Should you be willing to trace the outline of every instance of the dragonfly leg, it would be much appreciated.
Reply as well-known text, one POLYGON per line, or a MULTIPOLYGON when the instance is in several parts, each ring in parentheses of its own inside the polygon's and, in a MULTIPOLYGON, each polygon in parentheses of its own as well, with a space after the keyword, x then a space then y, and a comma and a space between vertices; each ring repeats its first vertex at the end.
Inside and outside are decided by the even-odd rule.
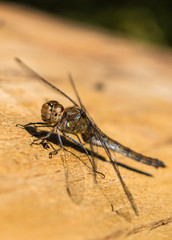
POLYGON ((63 135, 79 146, 83 149, 84 149, 85 153, 86 152, 88 151, 86 150, 81 142, 81 141, 78 135, 76 133, 77 139, 78 137, 79 142, 75 140, 67 134, 65 133, 63 133, 63 135))
POLYGON ((40 127, 51 127, 51 125, 47 125, 46 123, 40 122, 31 123, 33 122, 23 125, 21 124, 16 124, 16 128, 18 126, 24 127, 22 128, 25 128, 29 126, 40 127))
POLYGON ((86 143, 82 143, 81 140, 77 134, 73 134, 78 138, 79 143, 83 146, 87 144, 86 143))
MULTIPOLYGON (((44 136, 33 140, 33 143, 32 141, 31 145, 36 144, 34 143, 40 140, 44 140, 48 138, 54 131, 57 127, 55 126, 53 129, 44 136)), ((42 141, 41 142, 42 144, 42 141)))
POLYGON ((93 170, 96 174, 100 174, 104 179, 105 177, 106 176, 102 173, 98 171, 94 168, 94 164, 93 164, 92 160, 91 160, 87 150, 82 144, 80 139, 78 135, 77 134, 75 135, 79 138, 77 139, 81 142, 78 142, 68 135, 69 134, 63 133, 63 135, 69 139, 82 148, 85 152, 88 158, 90 163, 91 163, 93 170))
POLYGON ((43 139, 45 140, 42 140, 42 144, 44 148, 45 149, 46 149, 50 148, 48 143, 47 140, 43 139))
POLYGON ((78 135, 77 134, 73 134, 77 137, 79 143, 83 145, 78 135))
POLYGON ((53 155, 59 154, 58 153, 62 148, 63 150, 63 145, 60 134, 59 133, 58 129, 56 129, 57 134, 60 145, 60 148, 59 149, 55 149, 55 150, 49 153, 49 157, 52 158, 52 154, 53 155))

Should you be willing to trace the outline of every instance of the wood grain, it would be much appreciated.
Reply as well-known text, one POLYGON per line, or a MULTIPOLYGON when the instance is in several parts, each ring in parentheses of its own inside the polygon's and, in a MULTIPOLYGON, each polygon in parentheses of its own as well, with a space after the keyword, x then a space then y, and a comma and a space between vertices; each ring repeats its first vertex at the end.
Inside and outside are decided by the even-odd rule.
MULTIPOLYGON (((1 239, 64 239, 110 240, 115 239, 157 239, 172 239, 172 155, 171 151, 172 137, 172 53, 170 49, 163 49, 143 44, 117 36, 112 36, 105 32, 53 17, 44 13, 16 5, 9 5, 0 3, 0 130, 1 134, 0 141, 0 229, 1 239), (60 153, 50 160, 48 156, 50 149, 46 150, 40 145, 30 146, 35 134, 35 130, 31 129, 27 131, 16 126, 16 124, 40 121, 40 109, 45 100, 56 99, 66 106, 71 105, 68 101, 35 79, 17 65, 13 57, 19 57, 36 71, 72 97, 76 99, 68 80, 67 71, 71 71, 81 97, 90 114, 95 120, 99 127, 111 137, 127 146, 148 156, 156 157, 165 162, 167 168, 158 170, 148 166, 130 160, 120 155, 116 155, 118 161, 126 165, 153 175, 153 178, 120 166, 120 171, 127 185, 134 196, 139 212, 138 218, 134 215, 120 186, 116 176, 109 164, 100 160, 98 169, 106 175, 105 180, 99 179, 99 185, 94 184, 93 178, 88 167, 83 164, 88 162, 83 153, 77 148, 68 142, 64 141, 71 154, 60 153), (75 159, 72 153, 77 154, 83 160, 75 159), (113 203, 113 213, 109 203, 113 203)), ((51 140, 57 148, 56 135, 51 140)), ((105 157, 104 153, 100 149, 99 154, 105 157)))

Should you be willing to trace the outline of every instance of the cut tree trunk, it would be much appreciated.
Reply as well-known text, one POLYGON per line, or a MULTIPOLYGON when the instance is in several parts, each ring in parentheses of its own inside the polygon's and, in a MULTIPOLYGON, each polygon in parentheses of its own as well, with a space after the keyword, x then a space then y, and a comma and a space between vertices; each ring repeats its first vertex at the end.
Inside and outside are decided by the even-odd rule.
MULTIPOLYGON (((139 43, 117 36, 52 16, 29 8, 1 3, 0 8, 0 133, 0 143, 0 193, 0 238, 18 240, 25 239, 58 239, 83 240, 140 239, 172 239, 172 153, 171 149, 172 137, 172 51, 139 43), (98 151, 99 157, 97 161, 99 171, 105 174, 105 180, 98 176, 98 184, 94 182, 87 157, 79 148, 62 138, 63 143, 69 152, 61 151, 50 160, 49 155, 51 148, 44 149, 43 145, 29 145, 41 132, 45 133, 49 129, 30 128, 24 129, 15 125, 41 121, 40 110, 43 103, 48 100, 57 100, 66 107, 72 103, 39 81, 14 61, 15 56, 21 58, 24 62, 75 100, 76 97, 69 83, 67 73, 71 72, 81 98, 88 111, 98 125, 107 135, 132 149, 146 155, 158 158, 166 164, 167 168, 156 169, 129 159, 116 153, 116 160, 124 165, 118 167, 126 184, 132 193, 139 212, 139 217, 135 216, 120 185, 116 175, 110 164, 102 160, 106 155, 101 149, 98 151)), ((59 147, 58 139, 55 134, 50 138, 50 142, 55 148, 59 147)))

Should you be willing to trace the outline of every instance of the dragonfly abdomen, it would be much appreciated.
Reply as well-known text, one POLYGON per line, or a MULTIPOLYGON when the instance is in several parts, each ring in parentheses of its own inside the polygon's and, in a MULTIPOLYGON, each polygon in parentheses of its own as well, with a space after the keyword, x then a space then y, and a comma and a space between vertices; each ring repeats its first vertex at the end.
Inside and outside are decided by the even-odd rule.
MULTIPOLYGON (((107 148, 113 151, 115 151, 119 153, 136 161, 140 162, 144 164, 151 165, 157 168, 160 167, 165 167, 165 164, 161 161, 155 158, 148 157, 136 152, 129 148, 110 138, 104 134, 102 134, 103 138, 104 142, 105 141, 107 148)), ((102 147, 101 141, 100 140, 95 138, 96 137, 92 137, 91 142, 94 146, 95 145, 102 147)))
MULTIPOLYGON (((115 147, 113 144, 110 148, 110 149, 120 153, 136 161, 140 162, 144 164, 151 165, 157 168, 160 167, 165 167, 164 163, 161 161, 155 158, 148 157, 134 151, 127 147, 126 147, 119 143, 115 143, 115 147)), ((111 145, 110 143, 109 145, 111 145)))

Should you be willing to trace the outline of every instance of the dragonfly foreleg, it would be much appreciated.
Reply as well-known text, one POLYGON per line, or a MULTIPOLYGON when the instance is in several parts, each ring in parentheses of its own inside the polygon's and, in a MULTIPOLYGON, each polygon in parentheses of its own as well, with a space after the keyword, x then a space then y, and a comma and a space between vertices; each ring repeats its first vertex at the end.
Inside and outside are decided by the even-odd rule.
POLYGON ((37 127, 53 127, 50 125, 45 124, 47 123, 39 122, 31 123, 33 122, 23 125, 21 124, 16 124, 16 128, 18 126, 24 127, 22 128, 26 128, 30 126, 37 127))
MULTIPOLYGON (((53 129, 44 136, 33 140, 34 141, 30 144, 32 145, 36 142, 40 140, 44 140, 48 138, 54 131, 57 127, 54 127, 53 129)), ((42 144, 42 141, 41 142, 42 144)))

